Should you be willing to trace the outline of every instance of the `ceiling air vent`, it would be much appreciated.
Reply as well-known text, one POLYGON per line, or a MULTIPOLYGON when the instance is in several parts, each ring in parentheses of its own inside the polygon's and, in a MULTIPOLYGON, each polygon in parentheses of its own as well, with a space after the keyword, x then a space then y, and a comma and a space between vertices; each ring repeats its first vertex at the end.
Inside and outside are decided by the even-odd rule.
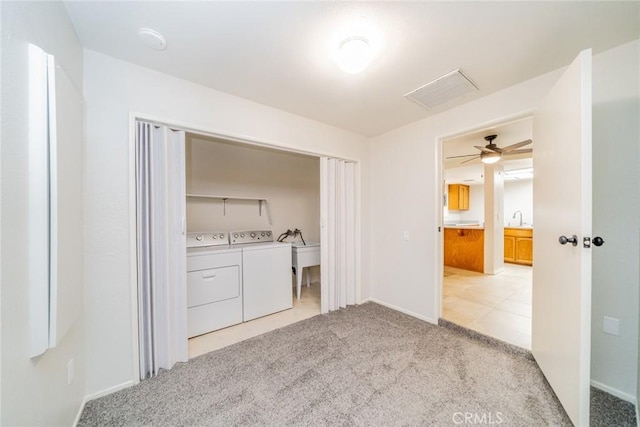
POLYGON ((456 69, 419 88, 404 95, 407 98, 413 101, 427 109, 431 109, 463 96, 478 89, 461 71, 460 69, 456 69))

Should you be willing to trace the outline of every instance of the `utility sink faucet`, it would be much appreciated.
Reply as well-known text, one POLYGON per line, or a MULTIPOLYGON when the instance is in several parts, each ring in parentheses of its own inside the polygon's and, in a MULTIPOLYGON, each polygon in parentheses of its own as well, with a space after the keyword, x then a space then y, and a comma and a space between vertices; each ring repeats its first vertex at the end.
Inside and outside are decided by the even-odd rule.
POLYGON ((515 211, 512 217, 512 219, 515 219, 518 213, 519 215, 520 213, 519 222, 519 226, 522 226, 523 224, 523 216, 521 211, 520 210, 516 210, 518 211, 515 211))

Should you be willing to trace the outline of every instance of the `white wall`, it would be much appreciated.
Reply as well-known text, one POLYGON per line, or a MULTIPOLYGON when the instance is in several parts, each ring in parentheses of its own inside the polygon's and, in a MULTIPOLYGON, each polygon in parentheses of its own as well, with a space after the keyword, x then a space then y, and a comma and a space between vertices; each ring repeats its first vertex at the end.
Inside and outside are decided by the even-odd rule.
POLYGON ((437 245, 438 216, 441 204, 435 202, 438 185, 436 168, 440 162, 437 141, 481 125, 531 110, 545 92, 559 76, 561 72, 554 72, 523 83, 503 91, 411 124, 371 139, 371 210, 371 228, 376 231, 371 236, 371 293, 374 298, 425 319, 435 322, 440 314, 435 312, 436 275, 439 271, 440 249, 437 245), (402 230, 408 230, 411 237, 409 241, 403 241, 402 230))
MULTIPOLYGON (((430 321, 437 321, 439 313, 435 313, 436 279, 441 259, 437 236, 438 216, 442 207, 440 201, 435 199, 438 186, 436 168, 440 161, 437 140, 533 109, 560 75, 558 70, 483 98, 371 139, 371 229, 376 231, 371 236, 371 293, 373 298, 430 321), (411 239, 405 242, 402 237, 403 230, 409 230, 411 239)), ((622 319, 623 336, 609 340, 606 347, 594 329, 593 376, 614 389, 635 395, 638 339, 637 328, 638 240, 637 170, 632 170, 631 163, 637 168, 638 138, 632 139, 630 129, 637 126, 637 116, 604 113, 605 107, 619 107, 638 102, 634 90, 626 86, 637 87, 638 41, 594 57, 594 149, 600 150, 618 143, 624 149, 610 152, 604 161, 594 163, 596 178, 604 174, 620 188, 620 183, 631 201, 621 204, 620 196, 612 196, 610 203, 601 203, 599 197, 593 198, 599 203, 594 209, 595 225, 602 223, 597 218, 604 209, 608 214, 608 223, 624 224, 629 233, 626 237, 615 234, 608 240, 621 239, 629 252, 620 261, 594 264, 594 284, 594 320, 604 311, 622 319), (599 128, 624 127, 625 138, 617 138, 618 134, 604 136, 599 128), (615 88, 608 89, 612 84, 608 76, 617 80, 615 88), (609 285, 605 291, 602 285, 604 277, 609 285)), ((593 159, 600 159, 596 151, 593 159)))
POLYGON ((515 225, 519 224, 519 214, 514 220, 513 216, 516 211, 520 210, 522 213, 523 224, 532 224, 533 218, 533 179, 523 179, 521 180, 509 180, 504 182, 504 226, 515 225))
POLYGON ((186 151, 187 193, 240 197, 267 198, 272 221, 270 226, 265 212, 260 216, 257 202, 227 200, 225 216, 222 200, 187 198, 187 227, 189 231, 222 230, 272 229, 276 237, 288 229, 300 228, 306 241, 320 241, 320 175, 318 158, 242 145, 235 143, 218 142, 197 137, 188 137, 186 151))
MULTIPOLYGON (((132 220, 130 112, 140 113, 193 128, 259 140, 279 146, 359 161, 361 206, 369 206, 368 169, 368 146, 366 138, 307 119, 210 89, 85 49, 85 98, 87 102, 86 143, 85 245, 87 256, 86 264, 87 392, 92 396, 110 389, 128 385, 133 378, 134 360, 134 338, 132 334, 132 289, 135 279, 132 275, 133 252, 131 234, 135 224, 132 220)), ((362 212, 359 248, 363 266, 368 266, 369 231, 368 210, 359 208, 362 212)), ((369 295, 368 268, 357 272, 361 277, 363 299, 369 295)))
POLYGON ((474 184, 469 186, 469 209, 465 211, 460 211, 460 219, 464 221, 479 221, 482 225, 484 222, 484 188, 482 184, 474 184))
MULTIPOLYGON (((83 70, 82 51, 62 2, 0 2, 2 25, 2 152, 1 272, 2 276, 1 335, 2 339, 1 388, 1 425, 72 425, 85 395, 84 323, 82 313, 56 347, 33 359, 28 358, 28 273, 26 236, 27 232, 28 132, 28 43, 34 43, 55 57, 56 63, 67 73, 71 82, 81 95, 83 70), (71 385, 67 385, 67 362, 73 358, 75 366, 75 377, 71 385)), ((60 165, 72 162, 69 168, 62 168, 59 172, 61 191, 67 195, 77 188, 77 180, 82 177, 82 164, 74 160, 83 148, 76 145, 69 146, 69 140, 58 140, 60 165), (67 188, 65 183, 73 179, 73 189, 67 188)), ((75 194, 60 206, 60 220, 66 223, 69 216, 77 218, 82 209, 82 194, 75 194)), ((82 269, 82 256, 74 251, 75 256, 59 266, 61 277, 74 278, 82 269)), ((82 221, 75 221, 62 237, 77 240, 82 239, 82 221)), ((82 304, 82 283, 73 283, 74 297, 82 304)), ((66 123, 65 128, 80 133, 83 123, 66 123)), ((59 121, 68 119, 69 111, 58 110, 59 121)), ((73 250, 81 250, 76 240, 73 250)), ((61 286, 71 285, 65 281, 61 286)))
POLYGON ((594 79, 593 102, 593 233, 603 237, 606 243, 602 247, 593 249, 592 380, 614 388, 626 394, 631 401, 636 394, 638 347, 638 296, 640 248, 638 244, 640 233, 640 192, 637 187, 640 182, 639 164, 640 143, 640 42, 628 44, 594 57, 593 69, 594 79), (620 319, 620 336, 606 335, 602 330, 604 316, 620 319))

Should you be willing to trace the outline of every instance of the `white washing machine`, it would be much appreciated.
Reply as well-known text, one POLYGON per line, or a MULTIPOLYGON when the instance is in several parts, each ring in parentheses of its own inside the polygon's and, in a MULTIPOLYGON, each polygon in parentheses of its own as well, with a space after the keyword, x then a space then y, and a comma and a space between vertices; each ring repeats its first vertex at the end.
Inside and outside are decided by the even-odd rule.
POLYGON ((230 234, 231 247, 242 248, 243 296, 244 322, 277 312, 292 308, 293 304, 293 294, 291 284, 291 243, 275 242, 271 230, 252 230, 250 231, 237 231, 230 234))
POLYGON ((243 289, 242 248, 229 246, 229 234, 225 232, 202 232, 198 233, 188 233, 187 238, 187 324, 189 338, 243 322, 243 289))

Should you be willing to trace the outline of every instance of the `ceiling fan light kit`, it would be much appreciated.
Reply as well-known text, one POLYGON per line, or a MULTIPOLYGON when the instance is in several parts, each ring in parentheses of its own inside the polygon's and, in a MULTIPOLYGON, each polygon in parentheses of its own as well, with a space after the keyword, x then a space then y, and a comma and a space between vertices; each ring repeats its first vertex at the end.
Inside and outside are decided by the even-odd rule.
POLYGON ((496 163, 501 160, 501 156, 500 153, 486 153, 482 152, 480 156, 482 163, 487 164, 492 164, 496 163))

